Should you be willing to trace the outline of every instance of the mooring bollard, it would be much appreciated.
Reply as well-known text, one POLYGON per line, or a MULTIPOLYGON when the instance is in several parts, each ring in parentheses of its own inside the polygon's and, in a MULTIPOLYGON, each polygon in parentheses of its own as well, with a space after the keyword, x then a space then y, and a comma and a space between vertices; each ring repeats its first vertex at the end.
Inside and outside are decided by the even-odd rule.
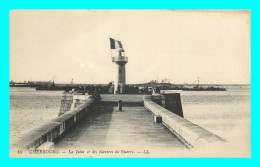
POLYGON ((118 106, 120 113, 122 110, 122 100, 119 100, 118 102, 118 106))

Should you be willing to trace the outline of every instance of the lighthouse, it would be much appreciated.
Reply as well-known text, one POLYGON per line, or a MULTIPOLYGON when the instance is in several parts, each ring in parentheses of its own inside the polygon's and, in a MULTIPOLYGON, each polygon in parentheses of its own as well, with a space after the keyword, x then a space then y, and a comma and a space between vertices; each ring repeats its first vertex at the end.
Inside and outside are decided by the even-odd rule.
POLYGON ((117 40, 110 38, 111 53, 112 61, 116 66, 115 70, 114 87, 114 94, 121 94, 125 92, 126 76, 125 64, 128 62, 128 57, 125 56, 125 53, 121 42, 117 40))

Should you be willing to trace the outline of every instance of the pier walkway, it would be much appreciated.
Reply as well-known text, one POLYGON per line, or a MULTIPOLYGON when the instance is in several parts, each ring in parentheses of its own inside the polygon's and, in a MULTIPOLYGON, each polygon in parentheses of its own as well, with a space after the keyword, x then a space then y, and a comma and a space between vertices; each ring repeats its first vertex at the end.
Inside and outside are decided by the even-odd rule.
POLYGON ((80 149, 78 148, 87 149, 134 149, 141 152, 145 149, 151 149, 157 150, 161 149, 172 150, 187 149, 185 145, 172 133, 163 125, 154 122, 152 113, 151 113, 144 108, 143 99, 143 95, 101 95, 102 100, 96 111, 91 115, 83 119, 73 128, 64 134, 65 135, 54 144, 55 149, 80 149), (123 111, 119 113, 117 105, 118 100, 123 100, 123 111))

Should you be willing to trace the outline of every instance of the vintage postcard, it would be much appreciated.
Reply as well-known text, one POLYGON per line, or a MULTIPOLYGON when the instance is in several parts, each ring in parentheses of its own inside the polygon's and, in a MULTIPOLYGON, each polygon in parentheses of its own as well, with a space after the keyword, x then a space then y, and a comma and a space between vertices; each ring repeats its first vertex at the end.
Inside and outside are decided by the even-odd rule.
POLYGON ((143 158, 156 157, 251 157, 251 21, 251 15, 250 10, 10 10, 10 123, 10 157, 121 157, 143 158))

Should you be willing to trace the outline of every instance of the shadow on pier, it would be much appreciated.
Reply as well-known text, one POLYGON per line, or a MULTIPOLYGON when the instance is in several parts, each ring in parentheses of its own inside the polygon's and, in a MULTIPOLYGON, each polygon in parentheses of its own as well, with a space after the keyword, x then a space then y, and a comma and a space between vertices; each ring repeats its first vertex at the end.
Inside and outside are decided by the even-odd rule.
POLYGON ((75 126, 64 134, 60 139, 55 142, 55 149, 105 149, 111 148, 115 149, 124 148, 139 148, 143 149, 147 148, 171 149, 185 149, 186 147, 183 143, 164 126, 162 124, 154 123, 153 119, 153 115, 144 108, 143 100, 141 95, 106 95, 102 95, 102 100, 93 113, 84 118, 75 126), (123 100, 123 112, 118 111, 117 103, 119 99, 123 100))

